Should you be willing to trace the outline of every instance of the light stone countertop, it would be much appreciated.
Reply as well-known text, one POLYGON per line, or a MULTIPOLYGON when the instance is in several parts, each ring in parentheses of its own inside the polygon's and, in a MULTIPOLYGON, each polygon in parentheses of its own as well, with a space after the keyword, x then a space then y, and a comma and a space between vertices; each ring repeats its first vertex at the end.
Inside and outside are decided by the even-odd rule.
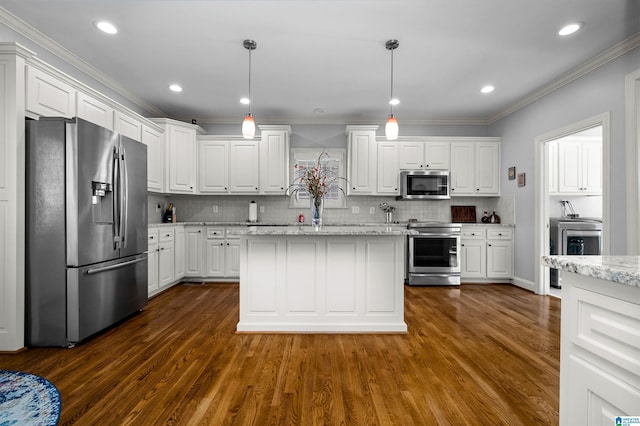
POLYGON ((542 256, 541 261, 542 265, 561 270, 587 276, 640 288, 640 256, 542 256))
POLYGON ((230 230, 229 235, 269 236, 402 236, 417 233, 416 231, 408 230, 404 225, 392 225, 388 226, 382 225, 336 226, 332 225, 326 225, 319 228, 318 229, 308 224, 297 226, 250 226, 245 229, 230 230))

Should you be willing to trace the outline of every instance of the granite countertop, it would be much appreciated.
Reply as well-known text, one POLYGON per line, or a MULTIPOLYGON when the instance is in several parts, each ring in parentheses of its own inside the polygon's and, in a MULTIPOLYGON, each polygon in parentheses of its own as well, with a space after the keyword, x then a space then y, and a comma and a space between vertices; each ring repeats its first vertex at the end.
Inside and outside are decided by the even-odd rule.
POLYGON ((587 276, 640 288, 640 256, 542 256, 541 261, 542 265, 561 270, 576 273, 582 275, 587 276))
POLYGON ((311 235, 334 236, 355 236, 359 235, 366 236, 401 236, 417 232, 409 230, 402 225, 389 225, 391 226, 379 225, 341 226, 327 225, 317 229, 308 224, 298 226, 250 226, 245 229, 229 230, 230 235, 269 236, 306 236, 311 235))

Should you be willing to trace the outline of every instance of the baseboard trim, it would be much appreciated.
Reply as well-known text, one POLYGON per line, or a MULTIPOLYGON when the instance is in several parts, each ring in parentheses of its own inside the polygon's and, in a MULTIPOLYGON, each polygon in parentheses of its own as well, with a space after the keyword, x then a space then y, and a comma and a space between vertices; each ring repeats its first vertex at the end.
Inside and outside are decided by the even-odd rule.
POLYGON ((512 284, 519 287, 530 291, 535 293, 536 291, 536 286, 534 282, 518 277, 513 277, 512 280, 512 284))

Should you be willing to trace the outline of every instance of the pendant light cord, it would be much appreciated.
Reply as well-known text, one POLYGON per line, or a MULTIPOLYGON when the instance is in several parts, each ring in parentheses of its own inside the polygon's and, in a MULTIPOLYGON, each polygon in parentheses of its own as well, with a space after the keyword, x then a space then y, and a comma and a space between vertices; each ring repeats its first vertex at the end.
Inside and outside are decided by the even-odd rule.
POLYGON ((394 67, 393 63, 394 53, 394 49, 391 49, 391 73, 390 94, 390 101, 389 99, 390 107, 390 114, 393 115, 393 92, 394 72, 394 67))
POLYGON ((251 94, 251 58, 252 50, 253 49, 249 48, 249 68, 248 83, 248 87, 249 107, 249 114, 251 114, 251 105, 252 101, 251 94))

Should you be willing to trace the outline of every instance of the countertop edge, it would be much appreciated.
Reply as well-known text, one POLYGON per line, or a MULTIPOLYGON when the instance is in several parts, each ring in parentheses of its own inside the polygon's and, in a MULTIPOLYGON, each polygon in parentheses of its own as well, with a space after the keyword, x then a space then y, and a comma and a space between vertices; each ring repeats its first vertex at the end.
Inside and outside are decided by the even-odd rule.
POLYGON ((541 259, 541 264, 548 267, 608 281, 635 287, 640 288, 640 256, 543 256, 541 259))

